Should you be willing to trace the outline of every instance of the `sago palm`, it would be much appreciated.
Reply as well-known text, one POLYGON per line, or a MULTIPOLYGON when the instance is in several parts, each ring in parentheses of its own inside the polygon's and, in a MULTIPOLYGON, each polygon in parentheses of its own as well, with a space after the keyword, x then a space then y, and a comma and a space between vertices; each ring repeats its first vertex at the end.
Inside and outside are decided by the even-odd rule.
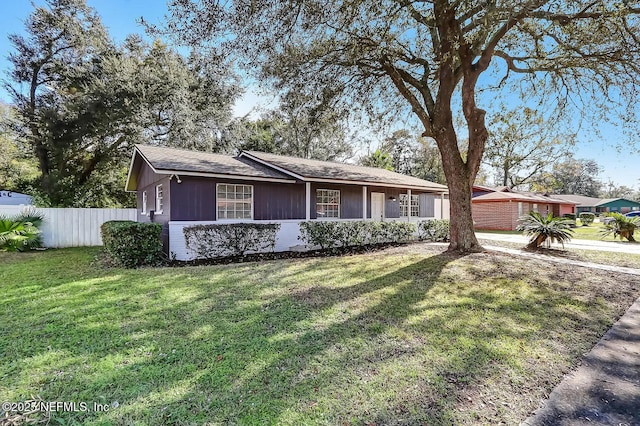
POLYGON ((601 230, 602 238, 612 234, 613 234, 614 238, 619 236, 622 241, 623 238, 629 240, 627 241, 635 242, 634 235, 635 230, 640 226, 640 218, 636 217, 628 217, 619 213, 612 213, 608 216, 614 219, 613 220, 605 224, 603 229, 601 230))
POLYGON ((32 223, 13 219, 9 219, 5 217, 0 217, 0 249, 8 251, 21 251, 41 246, 41 232, 32 223))
POLYGON ((564 248, 564 243, 570 241, 574 232, 571 228, 572 220, 565 218, 553 217, 552 212, 545 216, 533 211, 527 215, 521 216, 519 220, 520 223, 516 229, 523 232, 527 236, 531 237, 527 248, 532 249, 536 249, 545 243, 548 248, 552 242, 560 242, 564 248))

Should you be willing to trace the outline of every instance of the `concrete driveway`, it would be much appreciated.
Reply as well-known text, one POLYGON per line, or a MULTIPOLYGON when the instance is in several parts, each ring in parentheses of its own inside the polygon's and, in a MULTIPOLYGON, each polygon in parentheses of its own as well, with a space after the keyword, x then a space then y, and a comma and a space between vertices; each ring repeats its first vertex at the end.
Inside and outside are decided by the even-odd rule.
MULTIPOLYGON (((564 248, 573 249, 604 251, 634 254, 640 254, 640 243, 603 241, 583 240, 574 239, 570 242, 564 244, 564 248)), ((521 235, 507 234, 499 234, 476 232, 476 236, 478 239, 509 242, 526 245, 530 239, 521 235)), ((562 248, 562 244, 552 244, 551 248, 562 248)))

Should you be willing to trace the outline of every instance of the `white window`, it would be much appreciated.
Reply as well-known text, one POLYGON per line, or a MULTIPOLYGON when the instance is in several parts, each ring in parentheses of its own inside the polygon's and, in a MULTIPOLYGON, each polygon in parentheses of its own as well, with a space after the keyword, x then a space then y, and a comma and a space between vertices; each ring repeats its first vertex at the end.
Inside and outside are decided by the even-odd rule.
POLYGON ((518 202, 518 216, 523 216, 524 212, 523 204, 522 202, 518 202))
POLYGON ((147 191, 143 191, 142 194, 142 214, 146 214, 147 212, 147 191))
POLYGON ((161 184, 156 186, 156 197, 155 210, 156 208, 155 214, 161 214, 163 210, 163 185, 161 184))
POLYGON ((533 206, 533 210, 534 212, 538 212, 538 204, 534 203, 533 206))
POLYGON ((316 202, 317 218, 340 218, 340 190, 317 189, 316 202))
POLYGON ((419 217, 419 195, 411 195, 410 204, 408 201, 408 194, 400 194, 400 217, 419 217))
POLYGON ((234 219, 253 219, 253 185, 222 184, 217 184, 217 220, 234 219))

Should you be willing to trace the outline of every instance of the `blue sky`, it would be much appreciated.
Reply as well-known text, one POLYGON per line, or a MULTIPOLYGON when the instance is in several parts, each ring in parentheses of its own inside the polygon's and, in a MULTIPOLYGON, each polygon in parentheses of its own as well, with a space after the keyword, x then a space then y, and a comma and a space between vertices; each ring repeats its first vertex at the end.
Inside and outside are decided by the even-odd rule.
MULTIPOLYGON (((579 135, 579 144, 576 148, 576 157, 596 160, 604 168, 599 178, 606 183, 610 180, 619 185, 623 184, 637 189, 640 185, 640 135, 636 141, 637 145, 633 151, 621 153, 616 150, 615 146, 623 137, 621 128, 614 123, 602 129, 603 137, 601 141, 589 141, 589 129, 584 127, 579 135)), ((143 29, 136 23, 137 18, 144 17, 145 21, 153 23, 161 22, 166 12, 166 3, 162 0, 87 0, 88 4, 97 10, 113 38, 117 41, 122 41, 129 33, 143 33, 143 29)), ((24 21, 33 9, 30 0, 3 0, 2 12, 0 16, 0 77, 6 79, 9 66, 7 59, 11 46, 7 39, 8 34, 22 32, 24 21)), ((236 115, 244 115, 257 107, 267 107, 275 103, 272 97, 263 97, 256 95, 256 91, 248 86, 246 95, 238 103, 235 108, 236 115)), ((0 89, 0 101, 9 102, 8 94, 4 89, 0 89)), ((44 4, 42 0, 35 0, 36 5, 44 4)))

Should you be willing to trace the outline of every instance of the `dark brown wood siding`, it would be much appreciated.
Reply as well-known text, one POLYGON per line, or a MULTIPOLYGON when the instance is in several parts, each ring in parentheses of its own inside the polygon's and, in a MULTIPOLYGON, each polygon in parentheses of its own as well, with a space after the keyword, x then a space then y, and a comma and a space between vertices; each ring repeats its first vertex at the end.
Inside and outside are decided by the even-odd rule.
POLYGON ((396 188, 382 187, 375 187, 372 186, 368 187, 367 204, 367 217, 371 219, 371 193, 373 192, 385 194, 385 218, 399 218, 400 213, 399 204, 399 197, 400 193, 406 193, 406 190, 396 188))
POLYGON ((161 235, 165 252, 168 252, 168 243, 169 235, 168 224, 171 214, 171 203, 170 176, 157 174, 153 171, 143 160, 138 167, 140 167, 137 184, 138 184, 136 196, 137 200, 137 222, 150 222, 150 211, 154 210, 154 222, 162 224, 163 228, 161 235), (163 210, 161 214, 157 213, 155 204, 156 200, 156 185, 163 184, 163 210), (142 215, 142 206, 143 192, 147 191, 147 213, 142 215))
POLYGON ((304 183, 280 183, 256 182, 254 185, 254 219, 259 220, 305 219, 306 215, 306 195, 304 183))
MULTIPOLYGON (((400 218, 400 194, 406 194, 408 190, 401 188, 380 187, 370 186, 367 189, 367 217, 371 219, 371 193, 373 192, 385 194, 385 218, 400 218)), ((433 200, 431 200, 431 208, 429 211, 426 207, 426 200, 421 203, 420 217, 433 216, 433 200)), ((432 197, 436 197, 436 194, 428 193, 416 190, 412 190, 412 195, 416 195, 427 194, 432 197)))
POLYGON ((193 177, 183 176, 179 185, 175 179, 171 182, 172 201, 171 212, 171 220, 178 221, 216 221, 216 187, 218 183, 244 184, 253 186, 253 195, 254 199, 253 212, 254 220, 272 220, 305 219, 305 186, 301 183, 285 183, 235 180, 216 178, 193 177))
POLYGON ((340 192, 340 219, 355 219, 363 217, 362 208, 362 186, 358 185, 342 185, 323 183, 311 183, 311 219, 316 219, 317 217, 316 198, 318 189, 339 190, 340 192))

